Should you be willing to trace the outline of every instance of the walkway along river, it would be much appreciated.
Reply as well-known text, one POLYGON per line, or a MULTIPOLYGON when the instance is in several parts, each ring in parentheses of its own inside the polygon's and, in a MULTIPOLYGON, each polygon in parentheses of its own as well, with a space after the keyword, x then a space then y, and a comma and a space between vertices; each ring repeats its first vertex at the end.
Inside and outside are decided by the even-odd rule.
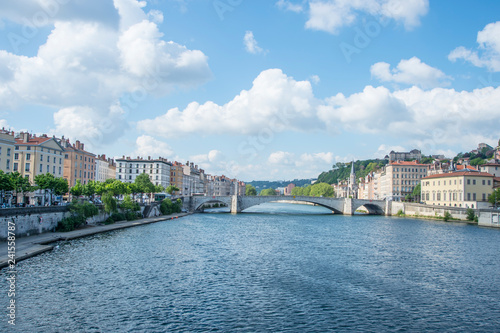
MULTIPOLYGON (((177 332, 205 332, 210 330, 250 332, 328 332, 398 331, 491 332, 500 330, 500 291, 499 230, 456 223, 375 216, 312 215, 325 212, 319 207, 293 205, 294 214, 283 214, 286 204, 269 204, 267 214, 197 214, 178 219, 125 229, 60 243, 58 249, 18 263, 16 332, 110 332, 114 331, 177 332)), ((0 331, 12 331, 5 319, 0 322, 0 331)), ((2 308, 6 303, 6 293, 1 293, 2 308)))

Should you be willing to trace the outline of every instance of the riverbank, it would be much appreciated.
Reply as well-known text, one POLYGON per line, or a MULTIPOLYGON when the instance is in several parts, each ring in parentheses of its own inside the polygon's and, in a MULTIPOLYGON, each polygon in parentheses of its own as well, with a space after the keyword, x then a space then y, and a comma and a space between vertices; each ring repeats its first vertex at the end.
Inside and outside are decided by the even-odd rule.
MULTIPOLYGON (((189 213, 179 213, 166 216, 148 218, 132 221, 125 221, 114 223, 115 224, 89 226, 84 228, 68 232, 52 232, 19 238, 15 242, 16 263, 48 251, 52 250, 54 246, 50 244, 60 241, 65 241, 89 236, 110 231, 133 227, 153 223, 179 218, 191 214, 189 213)), ((8 266, 8 260, 7 242, 0 242, 0 269, 8 266)))

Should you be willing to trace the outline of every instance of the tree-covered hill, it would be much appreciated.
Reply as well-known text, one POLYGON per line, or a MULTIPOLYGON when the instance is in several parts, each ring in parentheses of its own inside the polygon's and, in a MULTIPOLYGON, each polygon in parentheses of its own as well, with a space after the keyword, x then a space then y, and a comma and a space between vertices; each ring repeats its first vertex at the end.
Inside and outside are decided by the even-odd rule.
MULTIPOLYGON (((336 183, 340 180, 348 179, 351 171, 351 162, 347 163, 341 163, 339 162, 334 165, 332 170, 325 172, 321 173, 318 177, 318 182, 324 182, 330 184, 336 183)), ((356 175, 356 178, 365 177, 369 173, 378 169, 386 165, 388 162, 387 160, 375 159, 371 159, 369 160, 359 160, 354 162, 354 167, 356 175)))

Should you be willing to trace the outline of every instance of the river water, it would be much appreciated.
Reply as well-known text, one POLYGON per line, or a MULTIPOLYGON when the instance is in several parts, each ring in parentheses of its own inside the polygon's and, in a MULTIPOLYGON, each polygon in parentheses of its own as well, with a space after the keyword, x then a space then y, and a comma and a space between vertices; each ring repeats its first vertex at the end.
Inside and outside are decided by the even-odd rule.
MULTIPOLYGON (((62 243, 53 251, 19 263, 17 281, 17 318, 15 330, 7 326, 6 316, 1 320, 0 331, 8 332, 261 332, 500 332, 500 230, 481 228, 466 224, 375 216, 321 215, 329 212, 319 207, 280 204, 267 204, 253 210, 264 210, 267 214, 198 214, 179 219, 122 230, 62 243)), ((6 292, 1 292, 2 308, 6 307, 6 292)), ((5 286, 5 270, 0 275, 5 286)))

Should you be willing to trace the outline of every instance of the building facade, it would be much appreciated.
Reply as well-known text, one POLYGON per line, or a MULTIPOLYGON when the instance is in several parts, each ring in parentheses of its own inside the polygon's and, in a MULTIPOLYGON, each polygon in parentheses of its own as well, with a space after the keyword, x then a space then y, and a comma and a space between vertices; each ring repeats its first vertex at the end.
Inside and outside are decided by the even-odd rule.
POLYGON ((108 179, 116 179, 116 165, 114 160, 110 158, 106 158, 106 155, 99 155, 95 160, 95 180, 100 182, 104 182, 108 179))
POLYGON ((124 157, 120 159, 116 159, 116 179, 126 182, 131 183, 135 182, 136 177, 143 173, 147 174, 154 185, 160 185, 166 188, 170 185, 170 175, 172 163, 163 158, 153 159, 149 157, 146 159, 139 157, 135 159, 128 157, 124 157))
POLYGON ((13 164, 13 154, 15 147, 15 137, 14 132, 5 131, 3 128, 0 132, 0 169, 6 173, 12 172, 13 164))
POLYGON ((500 163, 488 163, 479 166, 479 171, 491 174, 495 176, 496 177, 500 177, 500 163))
POLYGON ((383 199, 396 201, 400 201, 404 200, 406 196, 412 194, 415 187, 419 184, 421 179, 427 176, 428 169, 428 165, 419 163, 416 161, 411 162, 403 161, 399 161, 390 163, 386 166, 380 177, 380 194, 378 199, 383 199))
POLYGON ((422 156, 420 150, 414 149, 409 152, 397 152, 391 151, 389 154, 389 161, 396 161, 415 160, 420 161, 422 156))
POLYGON ((426 177, 422 179, 422 186, 421 190, 422 200, 425 204, 431 205, 456 207, 479 208, 489 207, 489 203, 487 201, 489 196, 492 192, 494 187, 494 176, 490 173, 470 171, 459 171, 443 174, 437 174, 426 177))
POLYGON ((68 184, 70 188, 74 186, 79 179, 82 184, 86 184, 90 181, 95 181, 95 154, 86 151, 83 143, 78 140, 72 145, 69 140, 63 137, 60 142, 64 149, 64 178, 68 180, 68 184))

